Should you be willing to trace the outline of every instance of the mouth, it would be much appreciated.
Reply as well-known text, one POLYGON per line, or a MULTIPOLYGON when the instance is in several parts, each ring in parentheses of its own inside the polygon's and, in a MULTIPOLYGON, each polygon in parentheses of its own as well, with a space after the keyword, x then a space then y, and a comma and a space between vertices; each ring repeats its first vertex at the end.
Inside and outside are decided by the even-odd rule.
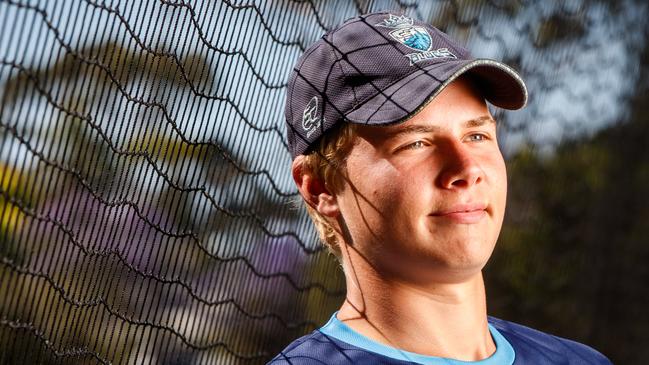
POLYGON ((460 204, 447 207, 439 210, 430 215, 434 217, 451 221, 456 223, 469 224, 477 223, 487 216, 487 205, 483 203, 471 203, 469 204, 460 204))

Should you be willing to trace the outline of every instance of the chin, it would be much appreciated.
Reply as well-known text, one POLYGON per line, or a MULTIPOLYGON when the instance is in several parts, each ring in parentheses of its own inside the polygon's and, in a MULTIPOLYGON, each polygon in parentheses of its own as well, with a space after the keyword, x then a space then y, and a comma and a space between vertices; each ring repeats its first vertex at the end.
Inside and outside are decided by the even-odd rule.
POLYGON ((484 267, 491 256, 494 248, 494 244, 491 240, 487 241, 483 237, 479 239, 475 237, 468 237, 449 241, 443 246, 441 252, 439 249, 435 249, 433 254, 434 256, 430 258, 435 260, 452 270, 469 271, 475 270, 479 271, 484 267))

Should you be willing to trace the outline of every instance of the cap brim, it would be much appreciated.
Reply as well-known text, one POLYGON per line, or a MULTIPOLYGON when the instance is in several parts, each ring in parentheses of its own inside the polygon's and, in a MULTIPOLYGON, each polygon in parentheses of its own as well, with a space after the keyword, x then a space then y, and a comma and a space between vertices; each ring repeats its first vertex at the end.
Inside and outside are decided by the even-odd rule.
POLYGON ((528 96, 526 87, 521 77, 510 67, 499 62, 487 59, 477 59, 473 60, 454 60, 435 64, 420 69, 398 81, 360 105, 344 116, 351 123, 376 125, 397 123, 415 114, 432 100, 448 85, 462 75, 469 75, 488 102, 498 107, 511 110, 520 109, 526 105, 528 96))

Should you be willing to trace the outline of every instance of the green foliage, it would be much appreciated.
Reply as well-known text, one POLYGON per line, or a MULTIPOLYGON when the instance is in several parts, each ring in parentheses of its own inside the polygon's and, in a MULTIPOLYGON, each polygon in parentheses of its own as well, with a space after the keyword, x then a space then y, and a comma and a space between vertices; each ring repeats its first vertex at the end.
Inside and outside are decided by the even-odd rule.
MULTIPOLYGON (((553 155, 542 158, 529 148, 524 149, 509 161, 510 188, 507 214, 496 251, 486 270, 491 314, 526 324, 555 334, 584 342, 600 350, 616 363, 641 363, 649 354, 640 344, 648 342, 649 318, 646 314, 649 298, 644 288, 649 277, 646 263, 649 259, 646 230, 649 219, 649 153, 647 149, 649 130, 645 117, 649 111, 649 94, 640 81, 639 92, 631 101, 632 112, 628 120, 583 140, 570 141, 559 147, 553 155), (632 347, 637 351, 631 352, 622 350, 632 347)), ((644 62, 649 58, 645 51, 644 62)))

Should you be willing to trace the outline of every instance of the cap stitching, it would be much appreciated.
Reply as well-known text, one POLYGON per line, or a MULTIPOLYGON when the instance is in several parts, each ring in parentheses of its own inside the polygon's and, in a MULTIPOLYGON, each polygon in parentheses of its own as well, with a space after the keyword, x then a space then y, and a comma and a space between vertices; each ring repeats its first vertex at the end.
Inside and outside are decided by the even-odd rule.
MULTIPOLYGON (((424 70, 428 75, 428 70, 420 65, 414 65, 413 70, 402 77, 385 86, 383 89, 386 89, 398 82, 406 78, 416 72, 424 70)), ((405 56, 405 53, 401 50, 389 39, 382 33, 367 23, 366 19, 361 17, 359 20, 366 24, 374 31, 385 40, 393 47, 403 55, 405 56)), ((350 110, 345 113, 345 117, 350 113, 356 110, 363 105, 368 101, 380 94, 383 95, 384 91, 372 84, 371 84, 378 92, 367 98, 361 103, 357 105, 350 110)), ((396 105, 389 109, 395 109, 395 106, 407 112, 409 112, 403 108, 396 105)), ((441 81, 434 76, 429 74, 433 78, 441 82, 441 81)), ((387 100, 391 100, 389 96, 385 95, 387 100)))
MULTIPOLYGON (((440 86, 446 86, 448 80, 453 81, 458 77, 473 68, 482 65, 490 65, 498 68, 514 78, 520 85, 524 85, 521 79, 516 74, 514 70, 503 64, 498 62, 486 59, 474 59, 455 72, 444 82, 440 86), (501 67, 505 66, 506 68, 501 67)), ((525 102, 521 108, 526 105, 527 95, 527 89, 523 86, 524 100, 525 102)), ((393 110, 398 108, 392 106, 384 107, 383 110, 393 110)), ((387 102, 384 102, 378 107, 380 108, 387 102)), ((405 79, 408 76, 404 76, 401 80, 405 79)))
MULTIPOLYGON (((346 56, 343 52, 339 52, 341 53, 341 58, 339 59, 332 45, 335 43, 334 34, 332 34, 331 44, 328 44, 331 52, 334 54, 335 62, 338 66, 345 79, 348 77, 348 76, 342 66, 342 62, 341 61, 346 58, 346 56)), ((353 109, 358 103, 357 95, 354 86, 351 86, 353 96, 354 100, 354 106, 351 108, 353 109)))
MULTIPOLYGON (((382 91, 377 89, 378 92, 365 99, 362 103, 358 104, 355 108, 353 108, 344 115, 346 115, 356 110, 364 105, 369 101, 379 95, 383 95, 385 90, 389 88, 399 82, 414 74, 416 72, 421 71, 425 71, 425 73, 434 79, 441 82, 441 81, 434 76, 429 74, 427 69, 423 67, 419 67, 408 73, 402 77, 385 86, 382 91)), ((397 109, 398 107, 393 106, 389 109, 397 109)))
MULTIPOLYGON (((299 69, 295 69, 296 77, 300 78, 305 82, 323 98, 323 108, 322 115, 324 118, 324 111, 327 106, 326 94, 329 84, 329 78, 331 75, 331 69, 329 71, 325 84, 323 91, 318 90, 314 84, 306 77, 301 73, 299 69)), ((300 133, 294 133, 307 145, 304 149, 296 145, 296 151, 299 151, 298 154, 304 153, 306 151, 311 148, 315 141, 322 137, 326 131, 332 128, 337 122, 325 129, 325 123, 321 123, 320 130, 320 134, 316 138, 311 141, 308 137, 304 136, 300 133)), ((346 114, 336 107, 336 105, 331 102, 328 102, 329 105, 339 114, 344 117, 346 114)), ((289 125, 294 132, 297 131, 295 127, 291 122, 289 125)), ((331 68, 336 67, 332 64, 331 68)), ((327 44, 330 42, 325 40, 327 44)))
MULTIPOLYGON (((527 89, 523 81, 511 67, 496 61, 487 59, 476 59, 464 66, 451 75, 413 111, 402 118, 392 121, 382 121, 373 123, 385 125, 400 123, 402 123, 408 120, 417 114, 431 102, 440 92, 444 90, 446 86, 457 79, 460 76, 473 67, 481 65, 490 65, 498 67, 516 79, 523 90, 524 98, 523 105, 519 109, 526 107, 528 96, 527 89)), ((363 122, 358 122, 348 119, 350 122, 358 124, 363 122)), ((393 110, 397 108, 387 108, 383 110, 393 110)))
MULTIPOLYGON (((330 42, 325 39, 325 42, 329 43, 331 47, 339 51, 341 51, 330 42)), ((375 85, 370 81, 370 85, 372 85, 375 89, 380 91, 380 88, 375 85)), ((341 115, 345 116, 350 112, 343 112, 345 113, 341 113, 341 115)), ((351 65, 353 66, 354 65, 350 63, 350 65, 351 65)), ((361 71, 356 70, 359 72, 361 71)), ((354 68, 356 68, 355 66, 354 68)), ((341 53, 342 55, 342 52, 341 53)))
MULTIPOLYGON (((298 60, 299 64, 298 64, 293 68, 293 72, 296 74, 295 77, 296 79, 299 74, 301 68, 308 59, 308 57, 320 47, 320 45, 317 45, 316 41, 310 48, 306 50, 302 56, 298 60)), ((294 120, 294 115, 292 99, 293 94, 297 83, 293 82, 290 86, 288 91, 290 94, 290 99, 287 94, 287 100, 289 107, 291 118, 286 118, 288 123, 289 119, 292 124, 294 120)))

